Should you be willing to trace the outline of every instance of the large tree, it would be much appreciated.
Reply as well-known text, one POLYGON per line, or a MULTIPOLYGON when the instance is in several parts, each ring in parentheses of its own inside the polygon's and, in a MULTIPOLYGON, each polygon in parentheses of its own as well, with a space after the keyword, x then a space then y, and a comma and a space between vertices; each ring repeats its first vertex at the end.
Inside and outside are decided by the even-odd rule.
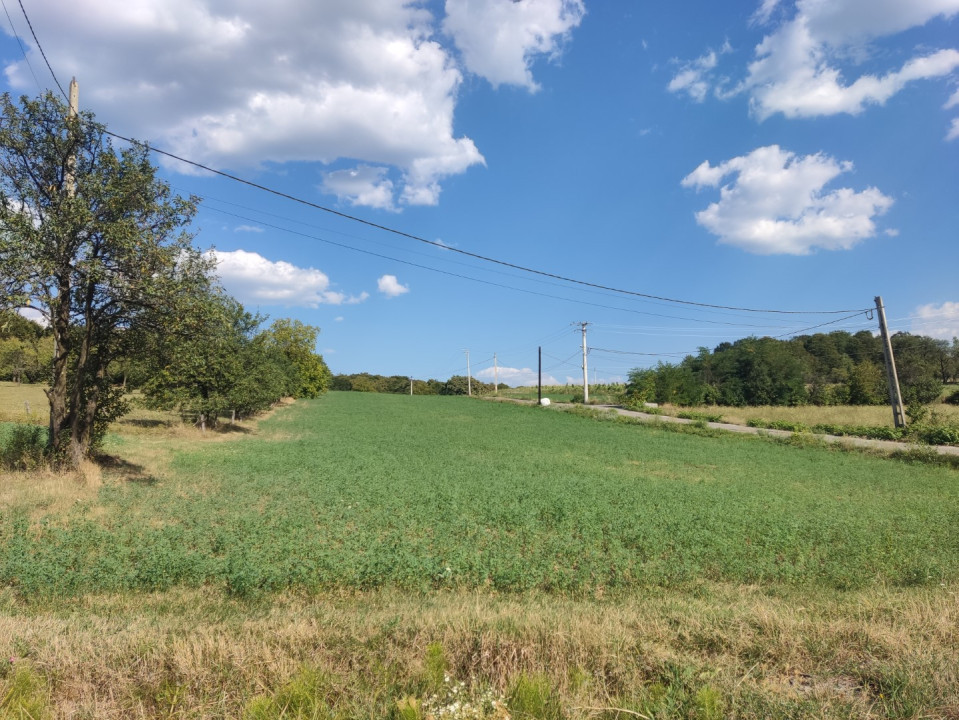
POLYGON ((18 105, 5 93, 0 102, 0 309, 35 308, 45 317, 55 344, 51 385, 47 392, 50 407, 49 446, 58 461, 77 464, 90 453, 108 422, 122 409, 122 393, 109 382, 108 367, 113 359, 135 355, 143 337, 174 303, 171 299, 185 286, 206 283, 208 267, 193 248, 187 228, 195 212, 195 201, 174 196, 168 184, 158 179, 146 146, 137 144, 117 152, 104 129, 88 112, 71 117, 66 106, 50 93, 36 100, 21 98, 18 105))

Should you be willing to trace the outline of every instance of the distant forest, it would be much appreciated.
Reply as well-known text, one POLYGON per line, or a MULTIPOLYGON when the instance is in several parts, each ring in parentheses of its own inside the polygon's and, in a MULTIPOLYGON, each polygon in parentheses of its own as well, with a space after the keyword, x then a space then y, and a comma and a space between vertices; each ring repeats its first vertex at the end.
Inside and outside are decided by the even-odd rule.
MULTIPOLYGON (((705 347, 677 364, 659 363, 655 368, 635 369, 628 374, 627 395, 630 400, 685 405, 711 404, 733 406, 756 405, 862 405, 881 404, 888 401, 888 389, 881 340, 868 331, 854 333, 837 331, 797 337, 787 340, 750 337, 732 343, 724 342, 711 351, 705 347)), ((959 338, 951 342, 900 332, 891 338, 904 402, 910 404, 933 402, 940 397, 945 383, 954 382, 959 374, 959 338)), ((959 392, 952 395, 959 401, 959 392)))
MULTIPOLYGON (((332 390, 382 393, 409 394, 411 389, 411 377, 399 375, 387 376, 365 373, 334 375, 331 385, 332 390)), ((491 394, 494 390, 493 384, 485 383, 474 378, 470 380, 465 376, 456 375, 444 382, 434 379, 424 380, 412 379, 413 393, 417 395, 466 395, 471 389, 473 394, 480 395, 491 394)), ((499 383, 499 388, 508 388, 504 383, 499 383)))

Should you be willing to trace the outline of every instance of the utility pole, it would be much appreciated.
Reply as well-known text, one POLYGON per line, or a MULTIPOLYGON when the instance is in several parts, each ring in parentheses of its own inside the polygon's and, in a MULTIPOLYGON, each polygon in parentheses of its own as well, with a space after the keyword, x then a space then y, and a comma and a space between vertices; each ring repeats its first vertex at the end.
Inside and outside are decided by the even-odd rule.
POLYGON ((413 396, 413 378, 414 377, 410 376, 410 396, 413 396))
POLYGON ((584 404, 588 404, 589 400, 588 378, 587 359, 587 346, 586 329, 589 323, 587 322, 574 323, 580 325, 582 334, 582 358, 583 380, 583 386, 584 404))
MULTIPOLYGON (((69 88, 69 109, 68 118, 72 120, 78 117, 78 84, 76 78, 73 76, 69 88)), ((66 193, 69 198, 73 198, 76 192, 74 171, 76 159, 72 154, 67 161, 67 173, 65 179, 66 193)))
POLYGON ((498 373, 497 356, 495 352, 494 353, 494 395, 498 395, 498 373))
POLYGON ((470 353, 469 349, 463 349, 466 355, 467 363, 468 390, 468 396, 472 397, 471 396, 471 381, 470 358, 470 353))
POLYGON ((893 351, 888 331, 882 297, 877 295, 875 299, 887 376, 887 381, 895 428, 905 427, 905 413, 901 395, 893 351))
POLYGON ((542 405, 542 351, 541 346, 538 349, 538 405, 542 405))

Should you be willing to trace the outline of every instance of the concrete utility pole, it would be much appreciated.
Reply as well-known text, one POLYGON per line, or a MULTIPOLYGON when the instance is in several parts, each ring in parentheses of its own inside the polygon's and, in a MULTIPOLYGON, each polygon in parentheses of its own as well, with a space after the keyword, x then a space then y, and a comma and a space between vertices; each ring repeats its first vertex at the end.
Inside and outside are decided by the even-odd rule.
POLYGON ((893 351, 887 327, 883 302, 881 296, 877 296, 875 299, 887 376, 887 381, 895 428, 905 427, 905 412, 902 400, 893 351))
POLYGON ((587 362, 587 346, 586 329, 589 323, 587 322, 581 322, 579 323, 582 333, 582 356, 583 384, 584 404, 589 403, 588 375, 587 362))
POLYGON ((537 393, 538 401, 538 405, 542 405, 542 351, 541 346, 538 349, 538 395, 537 393))
MULTIPOLYGON (((78 84, 76 78, 73 76, 69 88, 69 110, 68 117, 72 120, 78 116, 78 84)), ((75 183, 74 171, 75 165, 75 156, 71 155, 67 162, 67 173, 65 178, 66 192, 68 197, 73 198, 76 190, 75 183)))
POLYGON ((410 376, 410 396, 413 396, 413 378, 414 377, 410 376))
POLYGON ((494 395, 498 395, 498 373, 497 356, 495 352, 494 353, 494 395))
POLYGON ((471 396, 471 381, 470 358, 470 353, 469 349, 464 349, 465 355, 466 353, 467 365, 468 391, 468 396, 472 397, 471 396))

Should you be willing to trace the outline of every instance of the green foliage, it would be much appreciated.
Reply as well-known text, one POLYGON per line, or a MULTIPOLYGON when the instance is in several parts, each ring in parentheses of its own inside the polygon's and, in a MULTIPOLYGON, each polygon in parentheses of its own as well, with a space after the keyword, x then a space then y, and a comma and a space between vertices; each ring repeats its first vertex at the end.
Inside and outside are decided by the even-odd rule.
POLYGON ((725 716, 725 704, 720 693, 716 689, 706 686, 697 691, 695 698, 695 713, 694 717, 700 720, 722 720, 725 716))
MULTIPOLYGON (((290 341, 279 339, 271 332, 256 334, 261 318, 248 313, 237 301, 217 290, 197 292, 181 303, 177 331, 166 334, 157 344, 153 355, 151 375, 142 388, 148 407, 179 410, 184 415, 216 425, 219 417, 235 412, 241 416, 251 415, 266 409, 283 397, 303 389, 303 377, 289 354, 296 356, 297 347, 290 341)), ((309 357, 301 356, 300 361, 309 364, 309 357)))
POLYGON ((333 720, 335 716, 328 704, 328 695, 331 691, 328 678, 316 670, 308 667, 303 669, 287 683, 271 695, 258 696, 248 703, 243 720, 333 720))
POLYGON ((523 673, 516 679, 508 695, 507 704, 514 719, 519 720, 562 720, 565 716, 561 708, 558 694, 551 685, 549 679, 543 675, 530 675, 523 673))
POLYGON ((2 424, 0 428, 0 468, 11 470, 30 470, 40 465, 43 461, 47 439, 47 428, 26 424, 2 424))
POLYGON ((4 681, 0 681, 0 720, 45 720, 53 717, 50 705, 49 691, 44 678, 28 664, 21 662, 16 665, 12 675, 4 681))
POLYGON ((950 393, 944 400, 944 402, 950 404, 955 405, 959 405, 959 388, 950 393))
POLYGON ((434 691, 438 691, 443 685, 446 677, 449 670, 447 657, 441 644, 435 642, 428 645, 425 661, 426 679, 427 686, 434 691))
MULTIPOLYGON (((724 342, 711 351, 705 347, 676 365, 661 362, 654 368, 630 371, 626 394, 626 403, 635 408, 648 401, 680 405, 721 404, 730 406, 755 405, 802 405, 881 404, 887 396, 882 349, 879 340, 867 331, 851 334, 841 331, 783 340, 749 337, 732 343, 724 342)), ((959 343, 948 344, 925 337, 899 333, 893 339, 903 396, 906 402, 923 403, 936 399, 941 391, 943 379, 959 373, 959 343)))
POLYGON ((440 388, 439 395, 467 395, 470 390, 473 395, 492 395, 494 388, 493 384, 485 383, 474 378, 467 378, 467 376, 453 376, 440 388))
POLYGON ((296 373, 291 394, 299 398, 315 398, 328 390, 332 381, 332 375, 322 357, 314 352, 319 329, 296 320, 282 319, 274 321, 265 334, 267 341, 278 349, 292 365, 296 373))
POLYGON ((192 247, 190 235, 184 231, 195 211, 195 202, 174 196, 168 185, 157 178, 146 146, 135 144, 120 153, 114 150, 104 128, 88 113, 69 118, 67 108, 51 92, 34 101, 23 97, 17 106, 6 93, 0 99, 0 311, 32 306, 41 310, 50 321, 50 334, 57 350, 51 370, 49 443, 57 461, 77 464, 95 448, 111 418, 123 411, 119 393, 110 392, 108 368, 113 360, 142 351, 144 335, 155 329, 154 320, 184 286, 205 277, 207 266, 192 247), (67 172, 69 157, 74 171, 67 172))

